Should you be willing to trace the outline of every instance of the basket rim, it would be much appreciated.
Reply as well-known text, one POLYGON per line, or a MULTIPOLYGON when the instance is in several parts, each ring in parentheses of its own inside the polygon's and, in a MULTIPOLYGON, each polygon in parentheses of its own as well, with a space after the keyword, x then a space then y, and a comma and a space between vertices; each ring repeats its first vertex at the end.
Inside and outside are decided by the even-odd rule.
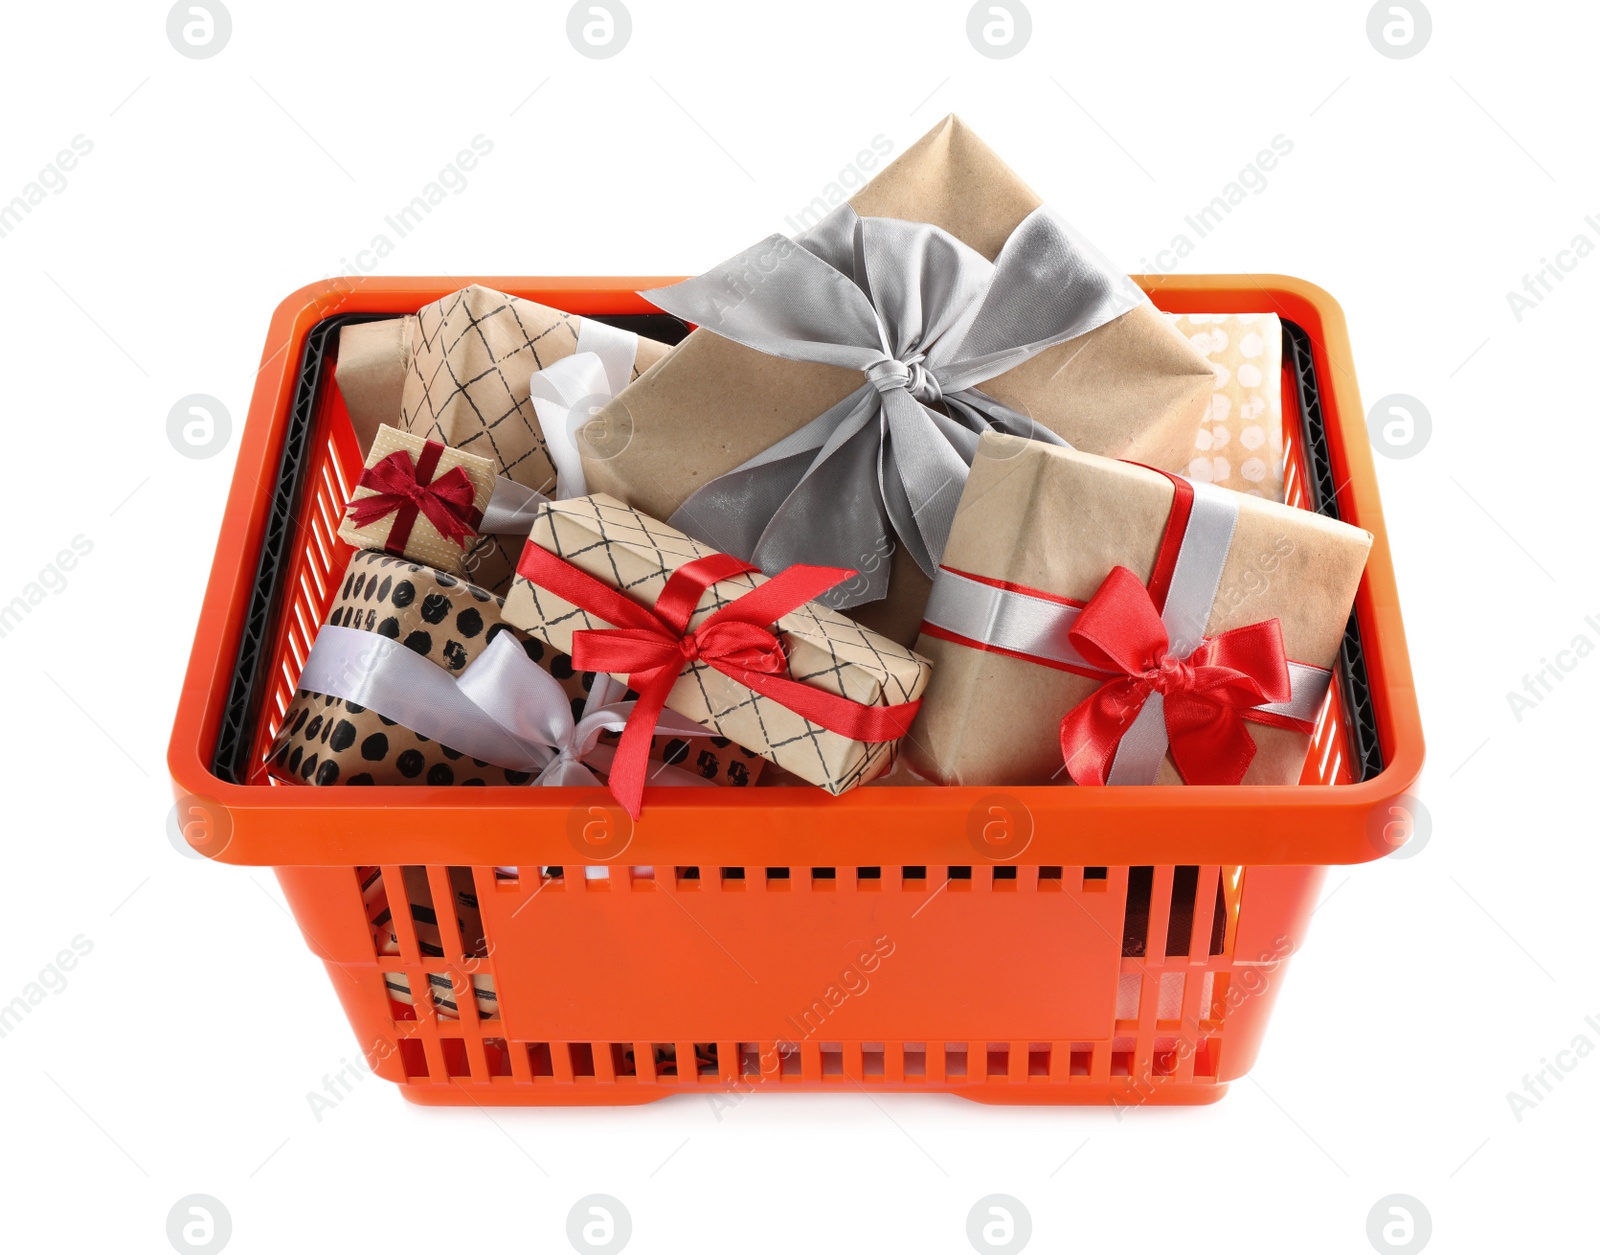
POLYGON ((1425 750, 1388 540, 1343 311, 1327 290, 1289 275, 1133 275, 1161 309, 1175 313, 1275 312, 1307 331, 1321 380, 1328 437, 1348 475, 1338 494, 1341 515, 1375 537, 1357 599, 1385 765, 1371 779, 1346 785, 1146 787, 1092 790, 1044 786, 867 788, 836 798, 807 787, 737 791, 654 789, 624 848, 602 860, 578 845, 576 833, 596 810, 626 821, 603 789, 428 788, 304 789, 223 781, 209 768, 271 493, 270 486, 307 338, 318 322, 342 314, 405 314, 473 282, 582 314, 657 313, 637 291, 676 282, 676 277, 334 277, 304 286, 287 296, 272 315, 173 727, 167 761, 178 800, 206 808, 228 834, 200 851, 217 861, 249 865, 582 863, 586 862, 850 865, 865 862, 953 865, 1002 861, 1072 865, 1217 864, 1344 864, 1368 861, 1389 852, 1371 834, 1418 778, 1425 750), (974 832, 997 799, 1020 803, 1031 817, 1032 838, 1007 861, 978 848, 974 832))

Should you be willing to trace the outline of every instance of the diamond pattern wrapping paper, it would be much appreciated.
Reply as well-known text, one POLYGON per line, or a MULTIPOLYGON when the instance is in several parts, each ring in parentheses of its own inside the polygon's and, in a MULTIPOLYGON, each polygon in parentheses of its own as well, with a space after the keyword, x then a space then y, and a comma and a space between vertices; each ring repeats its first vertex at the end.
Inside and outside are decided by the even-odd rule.
MULTIPOLYGON (((459 543, 442 535, 425 513, 417 512, 401 545, 391 546, 396 529, 410 512, 399 510, 359 527, 347 512, 337 532, 340 538, 358 549, 380 550, 457 575, 467 575, 482 539, 473 532, 459 543)), ((495 473, 491 461, 433 442, 432 458, 428 456, 429 440, 385 425, 379 428, 364 465, 369 471, 398 451, 408 457, 419 481, 435 482, 458 466, 473 486, 473 507, 480 518, 494 490, 495 473), (438 458, 434 470, 424 472, 433 457, 438 458)), ((380 494, 376 488, 357 486, 352 493, 351 504, 380 494)))
MULTIPOLYGON (((339 386, 362 448, 369 446, 380 424, 389 423, 411 433, 490 460, 492 471, 542 493, 552 492, 556 474, 529 394, 531 376, 576 351, 583 318, 474 284, 426 306, 417 315, 350 326, 342 329, 337 372, 339 386)), ((490 537, 476 555, 471 577, 481 586, 502 591, 509 584, 521 538, 490 537)), ((640 337, 637 344, 633 378, 667 354, 667 345, 640 337)))
MULTIPOLYGON (((863 743, 824 729, 699 661, 687 666, 667 698, 666 706, 832 793, 839 794, 890 769, 899 742, 863 743)), ((529 541, 649 607, 678 567, 716 551, 608 496, 597 495, 549 504, 538 514, 529 541)), ((793 679, 865 705, 887 707, 919 698, 928 678, 928 663, 910 650, 814 602, 784 616, 776 624, 793 679)), ((560 650, 569 651, 574 631, 611 627, 518 574, 506 599, 505 617, 560 650)), ((720 581, 705 591, 690 622, 692 628, 766 579, 757 573, 720 581)))
POLYGON ((1196 438, 1194 452, 1183 473, 1197 482, 1205 482, 1278 502, 1285 501, 1284 439, 1282 401, 1282 323, 1276 314, 1193 314, 1167 316, 1192 345, 1206 356, 1216 374, 1216 384, 1196 438))

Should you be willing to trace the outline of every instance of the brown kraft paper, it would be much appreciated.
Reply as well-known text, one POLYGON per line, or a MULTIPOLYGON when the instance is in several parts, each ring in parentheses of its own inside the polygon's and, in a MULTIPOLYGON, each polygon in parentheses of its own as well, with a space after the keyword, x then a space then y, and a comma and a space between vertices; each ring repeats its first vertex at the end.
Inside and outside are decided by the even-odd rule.
MULTIPOLYGON (((359 527, 346 510, 338 531, 338 538, 359 549, 381 550, 456 575, 465 575, 482 538, 472 531, 459 543, 443 536, 424 512, 417 511, 404 544, 397 549, 390 544, 393 530, 402 513, 398 510, 359 527)), ((438 451, 438 462, 428 482, 433 483, 458 467, 474 488, 473 506, 480 518, 493 495, 496 477, 491 463, 486 459, 446 447, 438 451)), ((420 472, 423 453, 427 440, 382 424, 368 452, 365 467, 368 471, 395 452, 402 452, 410 459, 413 472, 420 472)), ((351 504, 379 494, 379 490, 359 485, 352 491, 351 504)))
MULTIPOLYGON (((597 418, 608 433, 632 433, 619 453, 592 441, 581 446, 589 490, 617 497, 653 517, 668 519, 695 491, 806 424, 862 385, 859 372, 770 356, 697 329, 671 355, 623 391, 597 418)), ((1207 361, 1147 302, 1087 334, 1063 343, 980 385, 983 391, 1056 432, 1077 448, 1175 470, 1183 469, 1192 457, 1196 429, 1213 389, 1214 375, 1207 361)), ((859 215, 928 222, 951 233, 992 261, 1019 222, 1043 202, 963 122, 951 115, 873 178, 850 202, 859 215)), ((851 617, 905 644, 913 640, 930 585, 913 560, 898 550, 892 555, 890 592, 886 600, 851 610, 851 617)))
MULTIPOLYGON (((699 661, 688 665, 667 697, 666 706, 831 793, 839 794, 882 773, 892 765, 898 742, 863 743, 820 727, 699 661)), ((608 496, 596 495, 548 504, 537 516, 528 541, 650 607, 676 569, 716 551, 608 496)), ((813 601, 782 617, 775 625, 793 678, 865 705, 896 705, 917 699, 927 682, 927 663, 908 649, 870 631, 813 601)), ((505 618, 563 651, 570 651, 574 631, 611 627, 518 574, 506 599, 505 618)), ((692 627, 767 578, 757 573, 720 581, 707 589, 689 623, 692 627)))
MULTIPOLYGON (((1008 436, 984 434, 945 553, 945 567, 1080 602, 1089 600, 1115 565, 1149 582, 1175 493, 1169 480, 1146 468, 1008 436)), ((1058 734, 1063 715, 1099 687, 1100 681, 1000 653, 972 648, 923 633, 915 645, 935 669, 921 712, 906 740, 906 760, 917 770, 944 783, 970 785, 1068 784, 1058 734)), ((1208 636, 1271 618, 1279 619, 1288 659, 1332 669, 1371 544, 1370 533, 1320 515, 1241 494, 1238 521, 1206 631, 1208 636)), ((1298 783, 1310 741, 1301 731, 1246 723, 1258 751, 1244 778, 1245 785, 1298 783)), ((1169 755, 1160 770, 1158 784, 1182 783, 1169 755)))

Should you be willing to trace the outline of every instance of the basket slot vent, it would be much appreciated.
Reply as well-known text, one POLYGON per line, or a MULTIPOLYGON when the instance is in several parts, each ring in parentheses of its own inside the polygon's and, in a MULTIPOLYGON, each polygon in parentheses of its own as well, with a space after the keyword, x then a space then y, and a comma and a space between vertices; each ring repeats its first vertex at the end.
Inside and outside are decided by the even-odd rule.
POLYGON ((1174 868, 1165 952, 1168 957, 1186 957, 1189 953, 1192 927, 1196 906, 1195 900, 1199 882, 1199 866, 1181 865, 1174 868))
POLYGON ((1153 867, 1129 867, 1122 952, 1123 957, 1143 957, 1146 952, 1154 871, 1153 867))
POLYGON ((446 1076, 452 1078, 471 1076, 466 1042, 460 1038, 447 1037, 440 1040, 441 1052, 444 1060, 446 1076))
POLYGON ((492 1077, 509 1077, 513 1075, 510 1053, 505 1039, 490 1037, 483 1040, 488 1075, 492 1077))

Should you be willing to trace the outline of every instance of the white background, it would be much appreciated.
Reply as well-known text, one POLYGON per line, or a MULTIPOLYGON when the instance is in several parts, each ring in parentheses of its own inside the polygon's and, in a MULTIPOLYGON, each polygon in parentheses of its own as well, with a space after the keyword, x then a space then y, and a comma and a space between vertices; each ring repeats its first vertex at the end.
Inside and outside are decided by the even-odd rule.
POLYGON ((165 4, 8 5, 0 94, 0 203, 19 193, 79 134, 93 150, 0 244, 6 525, 0 603, 20 593, 79 534, 93 549, 5 639, 6 849, 0 1003, 20 993, 79 935, 93 949, 0 1045, 6 1249, 167 1251, 167 1211, 185 1194, 214 1195, 233 1216, 232 1250, 564 1250, 567 1209, 595 1191, 625 1202, 637 1250, 967 1250, 966 1213, 982 1195, 1005 1192, 1032 1212, 1032 1249, 1365 1252, 1368 1210, 1394 1192, 1423 1201, 1438 1251, 1592 1249, 1600 1057, 1579 1058, 1552 1095, 1516 1119, 1506 1095, 1581 1034, 1600 1047, 1595 940, 1594 708, 1600 660, 1582 659, 1553 693, 1518 719, 1505 696, 1580 634, 1600 644, 1590 477, 1597 455, 1593 361, 1600 259, 1586 259, 1519 321, 1506 295, 1581 232, 1600 244, 1592 82, 1597 16, 1587 6, 1434 3, 1430 42, 1412 59, 1382 57, 1367 40, 1364 1, 1034 5, 1032 42, 1010 61, 979 57, 964 34, 968 4, 632 0, 632 42, 609 61, 580 57, 565 37, 566 4, 232 2, 232 39, 210 60, 181 57, 167 41, 165 4), (693 273, 778 228, 880 132, 899 152, 947 112, 958 111, 1032 186, 1128 270, 1138 270, 1278 134, 1294 152, 1181 266, 1193 272, 1291 272, 1329 287, 1347 310, 1366 400, 1411 393, 1433 416, 1427 447, 1378 466, 1429 742, 1430 843, 1414 857, 1334 871, 1256 1067, 1217 1107, 1189 1110, 990 1109, 950 1099, 752 1098, 719 1119, 698 1097, 631 1110, 423 1112, 373 1078, 318 1122, 305 1096, 356 1052, 352 1034, 269 874, 182 858, 168 842, 164 749, 238 441, 205 461, 181 457, 166 439, 167 412, 182 395, 210 393, 242 422, 271 309, 294 287, 348 269, 393 214, 479 133, 494 149, 453 196, 376 268, 390 274, 693 273))

